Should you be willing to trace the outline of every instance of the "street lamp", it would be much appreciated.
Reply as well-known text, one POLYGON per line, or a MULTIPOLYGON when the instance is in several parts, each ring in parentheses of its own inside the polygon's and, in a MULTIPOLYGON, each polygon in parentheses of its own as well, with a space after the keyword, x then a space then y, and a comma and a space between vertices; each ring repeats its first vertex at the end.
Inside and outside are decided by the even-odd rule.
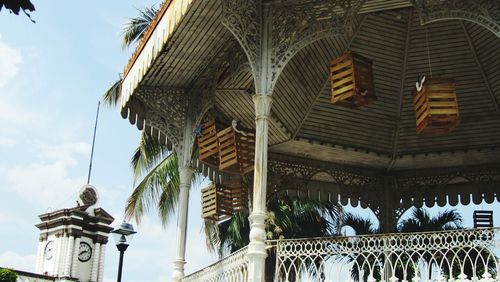
POLYGON ((115 229, 110 233, 112 233, 118 250, 119 250, 120 254, 119 262, 118 275, 117 282, 121 282, 122 269, 123 261, 123 257, 124 253, 128 247, 132 239, 134 234, 136 233, 133 228, 132 224, 131 224, 124 222, 118 227, 120 228, 115 229))

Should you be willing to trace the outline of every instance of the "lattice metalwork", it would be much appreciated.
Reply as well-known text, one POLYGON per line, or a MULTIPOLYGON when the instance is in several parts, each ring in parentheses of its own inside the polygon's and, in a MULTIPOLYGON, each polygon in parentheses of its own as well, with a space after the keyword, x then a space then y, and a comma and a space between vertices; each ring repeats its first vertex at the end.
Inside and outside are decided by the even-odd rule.
POLYGON ((322 38, 341 35, 351 31, 352 27, 352 23, 357 13, 366 0, 354 0, 350 1, 342 0, 333 1, 329 0, 314 1, 309 1, 295 2, 291 4, 285 3, 276 4, 271 6, 270 21, 272 22, 271 33, 272 48, 271 59, 271 65, 274 71, 273 75, 278 76, 282 69, 293 56, 300 50, 313 42, 322 38))
POLYGON ((187 276, 182 279, 183 282, 198 282, 196 281, 205 282, 228 281, 248 281, 247 262, 245 256, 247 252, 247 248, 243 248, 238 251, 207 267, 201 270, 187 276))
POLYGON ((266 87, 259 89, 262 85, 256 84, 257 92, 272 90, 281 72, 292 57, 303 48, 315 41, 326 37, 344 34, 352 28, 353 21, 365 0, 312 0, 290 2, 281 1, 266 5, 258 0, 224 0, 222 23, 236 38, 248 57, 255 78, 258 82, 261 76, 266 79, 266 87))
POLYGON ((314 239, 284 240, 277 242, 277 253, 275 281, 366 281, 370 282, 381 281, 389 281, 393 282, 404 281, 469 281, 488 282, 499 281, 500 261, 499 257, 500 245, 500 228, 493 229, 481 229, 418 233, 395 234, 314 239))
POLYGON ((261 25, 260 1, 254 0, 224 0, 223 5, 223 11, 222 24, 227 27, 236 38, 241 45, 248 57, 251 67, 254 72, 258 69, 259 61, 258 62, 260 45, 261 25))
POLYGON ((451 19, 458 19, 467 20, 481 25, 493 32, 498 37, 500 37, 500 1, 496 0, 449 0, 445 1, 439 0, 412 0, 413 4, 419 13, 420 19, 422 24, 426 24, 435 21, 451 19))
POLYGON ((299 179, 310 180, 316 175, 320 173, 325 173, 329 175, 329 182, 341 185, 352 186, 371 186, 375 185, 381 181, 376 175, 372 175, 363 170, 351 168, 331 165, 327 166, 317 165, 298 162, 286 161, 279 158, 270 158, 268 162, 268 168, 271 173, 275 173, 279 175, 295 177, 299 179))

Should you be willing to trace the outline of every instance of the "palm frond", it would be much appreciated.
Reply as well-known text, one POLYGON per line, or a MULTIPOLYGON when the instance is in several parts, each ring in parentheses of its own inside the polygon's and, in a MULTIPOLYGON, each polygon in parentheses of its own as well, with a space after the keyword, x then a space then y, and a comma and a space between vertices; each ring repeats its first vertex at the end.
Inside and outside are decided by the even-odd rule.
POLYGON ((150 171, 136 187, 127 201, 125 212, 126 218, 133 218, 136 222, 140 223, 142 216, 147 212, 153 209, 157 209, 161 220, 163 224, 167 223, 169 218, 174 212, 177 204, 179 193, 179 175, 177 155, 171 154, 150 171))
POLYGON ((121 98, 121 84, 122 80, 120 79, 111 86, 105 93, 102 98, 104 104, 111 107, 116 107, 116 106, 119 102, 121 98))
POLYGON ((346 213, 345 218, 344 216, 343 226, 348 226, 352 228, 356 234, 357 235, 368 235, 379 234, 381 230, 380 229, 380 228, 374 226, 374 223, 370 220, 351 213, 346 213))
POLYGON ((460 214, 455 210, 448 210, 441 212, 436 216, 432 217, 426 209, 420 208, 415 208, 412 212, 411 217, 402 221, 398 225, 398 232, 419 232, 438 231, 454 229, 458 229, 462 228, 462 218, 460 214))
POLYGON ((454 210, 445 210, 444 212, 440 212, 436 218, 436 225, 441 227, 444 230, 450 230, 461 229, 462 227, 462 217, 457 211, 453 209, 454 210))
POLYGON ((158 10, 155 6, 147 7, 143 10, 139 10, 139 16, 135 18, 131 18, 124 26, 122 33, 122 48, 125 48, 131 45, 131 44, 140 40, 144 34, 147 28, 153 20, 158 10))
POLYGON ((158 139, 153 137, 149 134, 143 130, 141 137, 139 145, 134 152, 131 159, 131 164, 133 171, 133 175, 135 180, 139 179, 142 175, 151 171, 152 170, 167 157, 172 153, 167 150, 166 146, 158 141, 158 139))

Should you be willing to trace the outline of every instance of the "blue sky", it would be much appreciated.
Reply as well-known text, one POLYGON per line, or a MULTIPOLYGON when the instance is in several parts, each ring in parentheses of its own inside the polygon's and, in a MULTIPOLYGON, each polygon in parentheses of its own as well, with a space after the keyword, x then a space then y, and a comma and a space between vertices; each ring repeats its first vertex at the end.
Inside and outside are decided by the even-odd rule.
MULTIPOLYGON (((87 1, 35 1, 37 11, 32 14, 37 24, 31 23, 25 15, 15 16, 3 10, 0 14, 0 183, 1 190, 0 205, 0 266, 12 266, 21 270, 33 271, 39 231, 35 226, 39 221, 37 215, 49 211, 73 206, 79 189, 86 181, 93 126, 97 102, 108 87, 114 83, 128 60, 132 49, 122 50, 120 38, 121 27, 128 18, 137 15, 135 7, 140 8, 154 4, 158 1, 99 1, 91 4, 87 1)), ((101 107, 91 183, 97 187, 101 197, 100 204, 120 222, 125 200, 132 187, 131 171, 128 164, 132 152, 139 139, 139 131, 121 118, 117 110, 101 107)), ((154 216, 149 216, 139 227, 139 232, 126 254, 123 281, 169 281, 174 250, 176 220, 172 219, 172 224, 163 229, 154 216)), ((199 197, 198 190, 191 195, 190 228, 187 270, 193 271, 212 261, 213 257, 205 251, 201 228, 199 197)), ((111 239, 106 252, 105 274, 106 280, 115 281, 118 252, 111 239)))
MULTIPOLYGON (((127 18, 137 15, 135 7, 142 8, 158 1, 96 1, 91 4, 87 1, 34 1, 37 11, 31 15, 37 21, 35 25, 24 16, 14 16, 4 11, 0 12, 0 232, 0 266, 8 266, 33 272, 39 230, 33 226, 39 222, 37 214, 73 206, 78 189, 85 184, 96 105, 105 90, 115 82, 126 63, 132 50, 122 50, 120 44, 120 29, 127 18)), ((97 187, 100 193, 100 205, 115 217, 119 225, 125 200, 132 187, 131 171, 128 164, 132 152, 139 139, 139 131, 120 117, 117 110, 102 108, 97 135, 92 178, 91 183, 97 187)), ((164 229, 152 214, 138 228, 138 233, 126 254, 123 281, 168 281, 170 277, 175 241, 175 219, 164 229)), ((187 272, 192 272, 214 260, 214 256, 209 254, 205 249, 200 217, 200 198, 199 189, 191 192, 187 261, 187 272)), ((111 240, 106 252, 105 281, 115 281, 118 254, 111 240)), ((470 226, 473 207, 462 208, 466 225, 470 226)), ((480 208, 493 208, 497 210, 496 226, 499 225, 497 204, 493 206, 484 205, 480 208)), ((370 211, 364 210, 360 214, 369 215, 370 211)))

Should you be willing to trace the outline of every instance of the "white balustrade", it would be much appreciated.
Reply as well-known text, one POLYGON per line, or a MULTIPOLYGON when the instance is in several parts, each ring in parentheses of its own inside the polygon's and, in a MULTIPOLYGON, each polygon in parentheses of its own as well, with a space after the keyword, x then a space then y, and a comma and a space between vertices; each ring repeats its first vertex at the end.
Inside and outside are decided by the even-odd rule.
MULTIPOLYGON (((344 237, 321 238, 268 241, 270 246, 267 266, 275 261, 274 270, 271 266, 265 269, 272 274, 265 277, 274 277, 274 281, 292 282, 301 281, 335 282, 339 281, 394 282, 491 282, 500 281, 500 227, 491 229, 478 229, 432 232, 371 235, 344 237)), ((246 253, 248 249, 244 248, 208 267, 186 277, 181 281, 248 281, 246 253)))
POLYGON ((248 275, 247 270, 248 264, 245 256, 247 252, 247 248, 246 247, 234 253, 209 266, 201 270, 184 277, 181 281, 186 282, 198 282, 196 281, 205 282, 229 281, 233 282, 248 281, 248 275))
POLYGON ((500 281, 499 275, 500 267, 500 229, 489 229, 465 230, 435 232, 395 234, 311 239, 287 240, 281 240, 276 243, 276 258, 275 281, 371 281, 397 282, 438 281, 475 281, 479 282, 494 281, 500 281))

